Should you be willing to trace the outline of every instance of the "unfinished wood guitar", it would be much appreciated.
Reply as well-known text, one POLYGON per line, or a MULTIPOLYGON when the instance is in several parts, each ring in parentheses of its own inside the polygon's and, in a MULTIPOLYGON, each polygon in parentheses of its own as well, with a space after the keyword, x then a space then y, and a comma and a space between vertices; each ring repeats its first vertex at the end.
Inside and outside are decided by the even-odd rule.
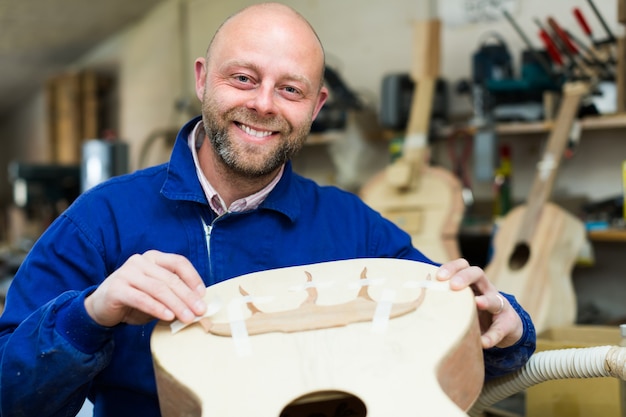
POLYGON ((388 417, 393 415, 412 416, 464 416, 479 395, 485 375, 475 303, 472 290, 451 291, 447 282, 434 281, 435 266, 418 262, 393 259, 354 259, 264 271, 235 278, 209 287, 206 294, 209 316, 175 333, 170 323, 159 323, 152 334, 151 345, 161 410, 164 417, 201 416, 253 416, 257 417, 348 416, 388 417))
POLYGON ((411 235, 414 246, 434 261, 443 262, 460 257, 457 235, 465 207, 462 197, 462 186, 458 178, 451 172, 446 169, 429 165, 429 148, 427 142, 435 87, 439 73, 440 49, 440 22, 437 18, 417 23, 415 33, 416 51, 411 75, 416 84, 412 102, 402 156, 382 172, 376 175, 363 186, 360 195, 365 202, 411 235))
POLYGON ((508 214, 499 226, 494 241, 494 256, 485 269, 487 276, 502 291, 512 293, 530 314, 538 333, 549 328, 573 324, 576 318, 577 307, 575 294, 571 279, 571 271, 585 241, 585 229, 581 221, 556 205, 548 201, 560 162, 569 138, 570 131, 578 112, 581 100, 588 92, 588 86, 582 82, 565 84, 562 104, 541 160, 537 166, 537 172, 526 204, 517 207, 508 214))

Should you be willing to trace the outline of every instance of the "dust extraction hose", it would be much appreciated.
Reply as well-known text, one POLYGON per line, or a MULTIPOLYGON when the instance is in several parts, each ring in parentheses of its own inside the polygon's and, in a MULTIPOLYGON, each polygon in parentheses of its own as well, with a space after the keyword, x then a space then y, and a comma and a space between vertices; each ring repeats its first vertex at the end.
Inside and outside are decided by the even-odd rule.
POLYGON ((469 417, 480 417, 485 409, 501 400, 530 387, 546 381, 560 379, 607 377, 615 377, 626 381, 626 347, 612 346, 599 346, 586 348, 573 348, 536 352, 521 369, 511 374, 493 380, 486 383, 478 399, 468 413, 469 417))

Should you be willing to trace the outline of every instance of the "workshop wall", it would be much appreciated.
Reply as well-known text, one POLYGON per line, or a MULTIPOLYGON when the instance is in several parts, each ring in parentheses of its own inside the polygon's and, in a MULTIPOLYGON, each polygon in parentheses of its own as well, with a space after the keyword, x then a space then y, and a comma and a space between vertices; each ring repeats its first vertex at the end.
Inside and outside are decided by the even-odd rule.
MULTIPOLYGON (((119 136, 130 143, 132 168, 138 168, 142 145, 156 131, 177 128, 181 122, 197 112, 198 106, 193 87, 193 60, 204 55, 208 41, 224 17, 254 1, 236 0, 220 2, 197 0, 170 0, 164 2, 138 23, 114 38, 105 42, 76 65, 83 66, 111 65, 111 60, 117 60, 119 87, 119 136), (180 106, 180 100, 189 102, 187 106, 180 106)), ((312 22, 325 46, 328 64, 337 70, 351 88, 360 94, 376 113, 378 109, 382 78, 387 74, 408 71, 411 63, 413 23, 429 13, 427 2, 374 0, 369 2, 354 0, 331 1, 289 0, 285 4, 293 6, 312 22)), ((459 6, 472 1, 440 0, 439 11, 445 24, 442 34, 442 72, 452 88, 459 80, 469 76, 471 56, 487 32, 499 32, 507 42, 513 56, 517 61, 523 42, 504 18, 490 23, 451 23, 459 6)), ((626 142, 610 139, 623 134, 618 132, 593 133, 595 160, 602 161, 593 175, 581 174, 580 166, 589 166, 587 160, 566 162, 570 175, 560 175, 555 190, 587 194, 592 198, 600 198, 619 190, 620 179, 615 160, 620 153, 626 155, 626 142), (597 141, 604 144, 600 150, 597 141)), ((14 117, 16 129, 5 128, 8 136, 16 138, 18 158, 31 161, 45 159, 49 151, 46 146, 30 146, 45 142, 46 137, 42 98, 38 97, 14 117)), ((537 0, 510 2, 515 5, 513 16, 524 30, 533 35, 537 32, 533 18, 557 17, 562 25, 577 29, 571 10, 574 6, 584 8, 588 5, 582 0, 551 2, 537 0)), ((532 164, 543 139, 540 134, 531 137, 503 138, 513 143, 516 172, 514 197, 521 200, 526 195, 534 168, 532 164)), ((454 115, 470 115, 471 105, 468 97, 450 93, 450 113, 454 115)), ((595 2, 616 33, 621 34, 621 29, 613 19, 617 5, 615 0, 595 2)), ((143 164, 153 164, 167 159, 167 140, 163 140, 159 148, 151 149, 143 164)), ((474 192, 478 198, 491 198, 491 184, 474 182, 474 192)), ((304 164, 312 171, 306 173, 316 178, 332 178, 328 172, 315 172, 316 164, 304 164)), ((435 153, 438 163, 447 166, 450 162, 445 151, 435 153)), ((598 21, 590 19, 593 27, 599 30, 598 21)), ((364 180, 374 172, 362 172, 364 180)))
MULTIPOLYGON (((193 83, 193 59, 204 55, 208 41, 223 18, 253 1, 234 0, 226 2, 191 1, 187 2, 167 1, 135 27, 123 51, 120 66, 121 96, 121 135, 137 145, 155 130, 178 125, 197 109, 193 83), (196 107, 174 108, 178 99, 189 99, 196 107), (187 25, 179 27, 181 14, 187 25)), ((344 0, 340 2, 291 0, 285 2, 298 10, 312 22, 325 46, 328 64, 337 70, 351 88, 357 92, 377 113, 382 79, 387 74, 408 71, 411 64, 413 23, 429 12, 427 3, 404 0, 361 2, 357 0, 344 0)), ((621 155, 626 155, 626 142, 619 140, 622 131, 608 131, 583 136, 584 158, 577 157, 564 163, 562 172, 555 186, 555 194, 585 195, 594 200, 619 192, 621 185, 619 166, 621 155), (592 166, 592 175, 587 174, 582 168, 592 166)), ((507 21, 502 19, 489 23, 446 23, 442 35, 442 71, 452 90, 457 81, 469 77, 471 56, 487 32, 495 31, 505 38, 517 65, 523 42, 507 21)), ((557 17, 562 25, 578 30, 571 9, 576 6, 584 10, 587 4, 581 0, 554 2, 525 0, 517 2, 514 16, 520 26, 531 36, 537 33, 533 18, 557 17)), ((547 134, 500 138, 512 144, 515 169, 514 199, 520 200, 525 198, 534 174, 534 164, 547 134)), ((303 159, 309 154, 315 158, 325 155, 319 151, 306 151, 299 157, 306 174, 323 182, 332 182, 328 163, 306 163, 303 159)), ((449 102, 451 115, 467 115, 472 112, 469 98, 451 92, 449 102)), ((598 7, 619 35, 621 28, 609 18, 615 15, 616 1, 598 1, 598 7)), ((491 183, 473 181, 476 198, 490 199, 493 191, 491 183)), ((459 6, 458 0, 446 0, 438 2, 444 23, 453 20, 449 7, 459 6)), ((445 148, 435 153, 438 164, 450 166, 445 148)), ((369 164, 370 169, 360 173, 364 181, 381 165, 369 164)), ((150 163, 167 158, 167 147, 164 152, 154 152, 150 163)), ((132 161, 138 162, 139 146, 132 146, 132 161)), ((595 29, 599 31, 598 21, 590 19, 595 29)))

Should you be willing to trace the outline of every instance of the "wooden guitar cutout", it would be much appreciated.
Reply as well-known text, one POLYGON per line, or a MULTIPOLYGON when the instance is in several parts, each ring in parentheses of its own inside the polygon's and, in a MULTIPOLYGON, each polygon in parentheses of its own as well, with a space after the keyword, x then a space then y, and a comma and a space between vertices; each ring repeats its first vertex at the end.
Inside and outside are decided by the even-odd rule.
POLYGON ((174 334, 169 323, 159 323, 152 334, 151 344, 161 411, 164 417, 249 416, 261 417, 344 416, 388 417, 392 415, 413 416, 463 416, 480 394, 484 376, 480 333, 472 290, 451 291, 447 282, 434 281, 436 266, 405 260, 367 258, 323 263, 258 272, 231 279, 209 287, 206 296, 207 304, 222 304, 212 314, 174 334))
POLYGON ((457 235, 464 210, 461 181, 451 172, 441 167, 435 167, 428 164, 430 152, 427 142, 435 88, 439 72, 441 23, 437 18, 418 22, 415 28, 415 41, 416 49, 411 77, 417 83, 413 96, 402 156, 363 186, 360 194, 364 201, 411 235, 413 244, 434 261, 443 262, 460 257, 457 235))
POLYGON ((550 196, 560 162, 569 138, 570 131, 578 112, 582 98, 588 93, 589 87, 581 82, 565 84, 562 103, 543 155, 537 167, 537 172, 526 204, 516 207, 507 215, 499 226, 494 241, 494 256, 485 270, 490 279, 500 290, 514 294, 531 316, 538 332, 554 327, 573 324, 576 318, 576 299, 570 275, 576 259, 584 243, 585 229, 581 221, 549 201, 550 196))

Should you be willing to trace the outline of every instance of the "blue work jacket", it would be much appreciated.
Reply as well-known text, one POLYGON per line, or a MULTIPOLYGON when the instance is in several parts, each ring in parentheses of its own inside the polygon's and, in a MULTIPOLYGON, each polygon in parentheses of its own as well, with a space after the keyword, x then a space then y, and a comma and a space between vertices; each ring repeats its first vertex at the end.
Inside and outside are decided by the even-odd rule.
MULTIPOLYGON (((99 326, 86 314, 84 298, 130 257, 153 249, 183 255, 191 261, 208 286, 244 274, 273 268, 361 257, 394 257, 429 262, 424 255, 412 247, 409 236, 363 203, 357 196, 334 187, 322 187, 294 173, 289 162, 278 184, 258 209, 240 213, 231 213, 215 218, 199 182, 187 138, 199 117, 185 125, 178 135, 169 163, 113 178, 84 193, 45 231, 24 260, 8 292, 5 309, 0 321, 0 416, 72 416, 79 410, 86 397, 93 401, 95 417, 160 416, 149 341, 155 322, 140 326, 123 324, 110 328, 99 326)), ((534 348, 534 333, 529 319, 525 316, 526 333, 517 346, 491 352, 498 372, 504 372, 522 365, 534 348)), ((516 309, 525 314, 511 297, 516 309)))

